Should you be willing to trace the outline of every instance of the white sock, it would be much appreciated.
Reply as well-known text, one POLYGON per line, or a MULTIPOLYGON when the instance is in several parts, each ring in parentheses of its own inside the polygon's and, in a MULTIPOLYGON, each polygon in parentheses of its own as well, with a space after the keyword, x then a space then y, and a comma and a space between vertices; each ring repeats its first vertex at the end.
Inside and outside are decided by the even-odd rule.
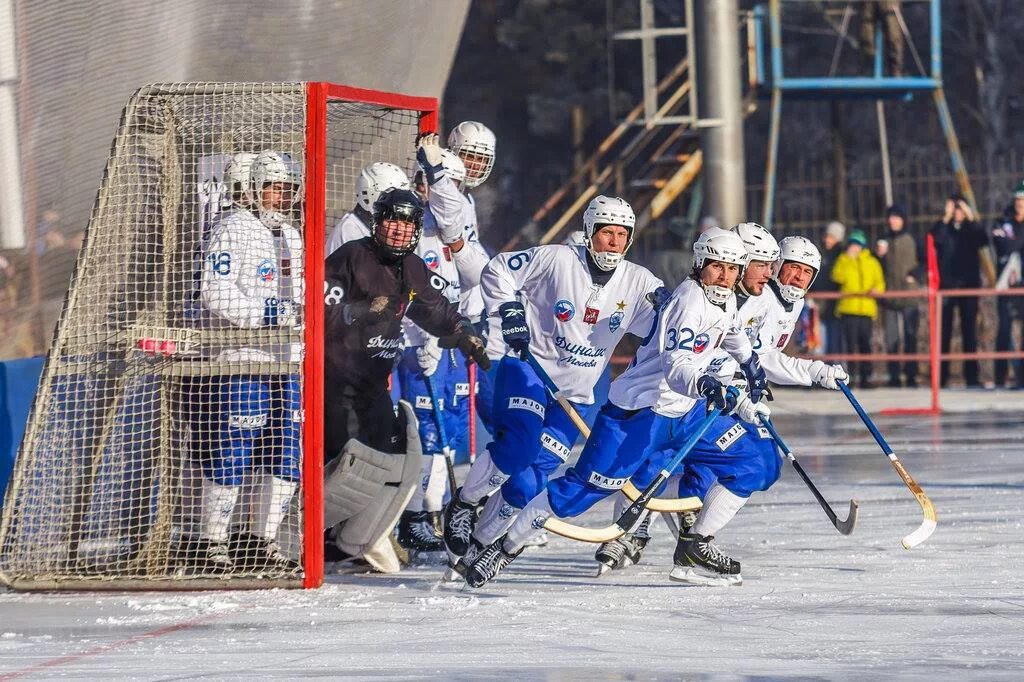
POLYGON ((206 539, 218 543, 226 542, 231 519, 239 494, 239 486, 222 485, 203 477, 202 484, 201 521, 200 536, 206 539))
POLYGON ((427 474, 427 481, 423 491, 422 504, 422 511, 429 512, 439 511, 443 508, 445 492, 448 486, 447 475, 447 467, 445 456, 440 454, 430 456, 430 467, 427 474))
POLYGON ((462 488, 461 499, 469 504, 476 504, 482 499, 498 490, 503 483, 508 480, 509 475, 499 470, 492 460, 489 452, 485 450, 477 456, 476 460, 471 467, 462 488))
POLYGON ((738 496, 728 490, 717 481, 707 493, 703 501, 703 507, 697 518, 696 522, 692 528, 690 533, 706 536, 716 535, 739 511, 749 498, 738 496))
POLYGON ((424 493, 429 483, 433 461, 433 455, 422 455, 421 466, 421 477, 419 483, 414 487, 413 494, 409 502, 404 509, 407 511, 418 512, 423 510, 424 500, 424 493))
POLYGON ((256 494, 254 502, 251 508, 250 523, 251 532, 260 537, 270 540, 275 539, 279 527, 285 516, 298 483, 270 475, 264 475, 256 494))
POLYGON ((527 504, 525 508, 521 511, 509 529, 503 544, 506 552, 513 553, 520 549, 533 537, 543 531, 543 524, 546 519, 553 515, 547 491, 544 490, 527 504))
POLYGON ((507 503, 499 490, 487 500, 473 533, 473 537, 484 546, 488 545, 504 534, 512 524, 521 510, 507 503))

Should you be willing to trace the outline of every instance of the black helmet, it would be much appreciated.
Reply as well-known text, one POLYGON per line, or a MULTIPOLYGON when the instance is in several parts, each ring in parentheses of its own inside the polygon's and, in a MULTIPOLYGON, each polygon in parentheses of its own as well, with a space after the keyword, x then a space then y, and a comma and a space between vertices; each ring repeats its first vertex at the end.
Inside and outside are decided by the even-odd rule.
POLYGON ((410 253, 416 248, 422 232, 424 209, 424 204, 413 191, 397 188, 390 188, 382 191, 373 205, 374 239, 379 247, 386 251, 395 255, 404 255, 410 253), (396 220, 414 223, 415 231, 412 239, 408 246, 401 248, 390 246, 384 243, 383 235, 378 232, 377 227, 387 220, 396 220))

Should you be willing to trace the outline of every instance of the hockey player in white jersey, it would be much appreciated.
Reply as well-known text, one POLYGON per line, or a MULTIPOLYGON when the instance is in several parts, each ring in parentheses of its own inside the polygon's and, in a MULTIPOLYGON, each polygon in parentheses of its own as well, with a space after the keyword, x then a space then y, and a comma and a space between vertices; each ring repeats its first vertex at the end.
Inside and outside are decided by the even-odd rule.
POLYGON ((572 421, 548 394, 540 378, 525 359, 529 352, 560 387, 562 396, 578 406, 593 403, 592 389, 609 361, 613 349, 626 331, 639 336, 648 334, 655 314, 647 295, 663 285, 660 280, 644 268, 623 259, 632 240, 635 217, 630 205, 620 198, 600 196, 592 200, 584 215, 587 246, 548 245, 496 256, 485 269, 481 281, 489 318, 488 355, 499 363, 495 379, 494 439, 471 467, 465 483, 444 510, 444 537, 452 561, 465 556, 474 541, 482 547, 504 532, 513 517, 543 486, 549 474, 565 461, 579 433, 572 421), (476 521, 476 505, 490 494, 478 525, 476 521))
MULTIPOLYGON (((399 521, 398 542, 408 550, 419 552, 443 551, 444 547, 437 528, 447 486, 445 449, 455 452, 468 433, 468 382, 461 378, 459 370, 466 363, 456 351, 442 348, 438 340, 407 319, 403 322, 406 346, 398 366, 398 378, 402 397, 415 407, 424 459, 421 481, 399 521), (443 420, 448 441, 443 443, 437 420, 443 420), (432 390, 437 394, 439 411, 434 411, 431 396, 432 390)), ((461 290, 479 285, 480 275, 489 258, 477 241, 466 241, 466 203, 459 189, 466 176, 465 167, 457 155, 438 147, 436 135, 430 134, 420 139, 417 156, 425 177, 428 210, 424 213, 424 231, 415 250, 438 281, 444 284, 442 292, 451 303, 459 305, 461 290)))
POLYGON ((612 383, 607 403, 601 408, 588 441, 576 464, 532 499, 504 537, 498 538, 482 551, 464 573, 468 583, 477 588, 493 578, 522 551, 523 546, 552 513, 562 518, 578 515, 621 488, 631 476, 644 488, 653 478, 640 482, 634 475, 647 460, 658 467, 687 440, 694 427, 686 419, 694 405, 707 403, 715 409, 727 412, 739 410, 747 420, 768 410, 758 404, 766 387, 763 371, 748 339, 739 326, 733 289, 749 258, 738 235, 716 228, 703 233, 695 244, 692 274, 670 294, 663 289, 655 296, 658 315, 630 367, 612 383), (719 346, 737 360, 750 381, 749 395, 740 397, 738 391, 727 387, 708 369, 719 346))
MULTIPOLYGON (((496 155, 496 136, 485 124, 475 121, 463 121, 455 126, 447 136, 448 150, 458 156, 466 168, 466 177, 462 186, 466 212, 466 238, 472 242, 479 242, 479 226, 475 200, 471 192, 487 180, 494 166, 496 155)), ((489 373, 477 372, 476 404, 480 419, 493 436, 493 419, 492 410, 495 368, 489 373)), ((459 311, 475 324, 482 324, 485 310, 481 289, 477 287, 463 289, 459 311)), ((460 385, 469 386, 469 369, 462 361, 455 373, 460 385)), ((468 409, 462 419, 468 423, 468 409)), ((463 406, 468 408, 467 401, 463 401, 463 406)))
POLYGON ((375 162, 364 167, 356 181, 356 204, 351 211, 345 214, 328 235, 325 251, 325 258, 330 255, 346 242, 371 236, 373 224, 373 206, 382 191, 390 188, 411 189, 411 183, 405 171, 392 163, 384 162, 375 162))
POLYGON ((204 261, 200 291, 205 326, 210 329, 283 329, 271 342, 246 346, 224 340, 208 350, 221 362, 239 363, 244 369, 238 374, 200 381, 193 388, 202 387, 203 400, 190 401, 193 449, 200 461, 203 476, 199 541, 186 554, 190 569, 204 573, 225 573, 231 571, 293 571, 299 565, 281 553, 275 538, 300 478, 300 392, 298 374, 301 352, 286 330, 299 324, 303 292, 303 245, 299 233, 289 222, 289 214, 301 195, 301 172, 286 154, 265 150, 252 159, 248 195, 233 211, 222 216, 211 232, 204 261), (255 498, 248 521, 248 529, 229 536, 229 526, 244 476, 252 471, 257 475, 255 498))

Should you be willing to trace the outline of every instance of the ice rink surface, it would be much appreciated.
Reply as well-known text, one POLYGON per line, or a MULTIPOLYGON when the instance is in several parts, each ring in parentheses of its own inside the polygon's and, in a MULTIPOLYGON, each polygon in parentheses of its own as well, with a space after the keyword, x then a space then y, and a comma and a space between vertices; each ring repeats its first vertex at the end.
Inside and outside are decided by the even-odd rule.
MULTIPOLYGON (((743 564, 744 585, 724 588, 687 587, 667 580, 674 540, 659 520, 641 564, 594 579, 593 547, 554 537, 546 548, 528 550, 495 581, 480 590, 436 587, 439 569, 423 565, 396 576, 334 574, 322 590, 183 593, 0 594, 0 679, 272 679, 297 678, 591 680, 797 678, 1024 679, 1024 426, 1022 393, 947 392, 943 417, 877 417, 877 422, 904 463, 934 501, 939 515, 939 529, 925 544, 906 552, 898 540, 921 523, 920 508, 840 394, 785 392, 775 404, 779 430, 841 516, 852 496, 861 502, 860 520, 853 536, 840 537, 787 463, 782 479, 771 491, 753 499, 717 541, 743 564)), ((868 409, 909 403, 900 392, 864 392, 868 409)), ((601 505, 584 518, 591 526, 608 523, 611 505, 601 505)))

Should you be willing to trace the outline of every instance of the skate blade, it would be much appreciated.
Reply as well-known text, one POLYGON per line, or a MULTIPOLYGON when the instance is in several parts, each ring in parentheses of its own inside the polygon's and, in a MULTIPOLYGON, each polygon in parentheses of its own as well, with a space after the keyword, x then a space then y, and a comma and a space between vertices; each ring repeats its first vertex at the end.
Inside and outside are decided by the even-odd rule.
POLYGON ((676 567, 670 572, 669 576, 670 580, 687 584, 702 586, 713 586, 717 587, 726 586, 737 586, 742 585, 742 577, 740 574, 732 575, 725 575, 721 574, 707 575, 699 573, 692 568, 685 568, 676 567))
POLYGON ((601 577, 613 569, 613 567, 607 564, 603 563, 599 563, 595 577, 599 578, 601 577))

